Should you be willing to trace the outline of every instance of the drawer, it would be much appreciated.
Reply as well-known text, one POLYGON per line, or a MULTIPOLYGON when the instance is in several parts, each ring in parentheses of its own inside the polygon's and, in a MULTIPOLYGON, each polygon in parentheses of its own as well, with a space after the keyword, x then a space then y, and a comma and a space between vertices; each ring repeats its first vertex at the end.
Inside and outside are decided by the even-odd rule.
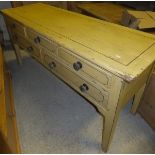
POLYGON ((36 46, 25 38, 22 37, 19 33, 15 33, 14 37, 13 35, 15 42, 16 43, 20 46, 18 47, 22 47, 20 48, 25 49, 31 56, 36 58, 37 60, 41 61, 41 49, 36 47, 36 46))
POLYGON ((24 36, 25 37, 26 36, 25 31, 25 27, 21 24, 10 18, 6 18, 7 25, 11 32, 12 33, 17 32, 24 36))
POLYGON ((50 40, 49 40, 36 32, 30 29, 27 29, 27 34, 28 38, 32 41, 37 45, 40 45, 50 50, 51 52, 56 54, 58 45, 54 42, 50 40))
POLYGON ((26 49, 26 50, 31 56, 36 58, 37 60, 41 61, 41 49, 36 47, 34 44, 29 42, 29 44, 26 49))
POLYGON ((73 87, 75 89, 81 94, 89 100, 96 104, 96 105, 104 107, 107 105, 108 101, 108 92, 103 89, 97 85, 93 85, 87 81, 83 79, 69 69, 65 67, 57 60, 51 56, 45 53, 42 53, 43 57, 43 62, 46 67, 57 75, 67 83, 73 87))
POLYGON ((85 76, 89 76, 91 78, 95 79, 95 81, 97 81, 106 87, 110 88, 111 84, 111 75, 105 71, 100 71, 100 70, 93 67, 93 66, 86 63, 75 56, 69 52, 70 51, 61 47, 58 50, 58 56, 61 60, 62 61, 63 61, 75 71, 79 73, 80 75, 85 76))
POLYGON ((14 41, 14 43, 16 43, 23 49, 27 48, 28 47, 30 43, 26 40, 27 39, 20 34, 21 33, 15 32, 17 33, 12 33, 12 38, 14 41))

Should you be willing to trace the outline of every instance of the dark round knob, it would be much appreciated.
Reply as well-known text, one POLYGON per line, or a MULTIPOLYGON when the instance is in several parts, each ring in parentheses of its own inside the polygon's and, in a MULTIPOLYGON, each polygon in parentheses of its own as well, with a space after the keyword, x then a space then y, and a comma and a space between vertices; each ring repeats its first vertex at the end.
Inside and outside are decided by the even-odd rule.
POLYGON ((16 35, 14 35, 14 39, 17 40, 18 40, 18 36, 16 35))
POLYGON ((82 67, 81 61, 80 63, 79 61, 73 64, 73 68, 77 71, 81 69, 82 67))
POLYGON ((26 49, 30 52, 34 51, 33 50, 33 47, 31 46, 26 49))
POLYGON ((80 86, 80 88, 81 92, 85 92, 89 90, 89 88, 84 82, 84 84, 80 86))
POLYGON ((56 67, 56 66, 55 62, 50 62, 49 65, 50 69, 52 69, 56 67))
POLYGON ((14 24, 12 24, 12 28, 16 28, 16 25, 14 24))
POLYGON ((37 44, 38 43, 40 43, 41 39, 40 41, 40 37, 36 36, 38 37, 34 38, 34 42, 37 44))

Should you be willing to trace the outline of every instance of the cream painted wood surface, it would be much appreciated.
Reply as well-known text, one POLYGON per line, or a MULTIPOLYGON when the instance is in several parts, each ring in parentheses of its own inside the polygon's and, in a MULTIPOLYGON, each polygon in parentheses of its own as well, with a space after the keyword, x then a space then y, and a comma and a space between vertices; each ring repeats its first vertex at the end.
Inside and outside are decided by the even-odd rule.
POLYGON ((154 47, 155 37, 152 35, 112 24, 96 19, 50 6, 42 4, 31 5, 2 11, 6 19, 7 24, 10 31, 11 38, 14 38, 13 43, 18 47, 24 48, 30 55, 70 86, 87 99, 94 105, 95 105, 103 117, 103 128, 102 147, 105 152, 108 151, 115 129, 120 112, 131 98, 136 95, 136 99, 133 103, 133 111, 136 112, 140 100, 143 94, 143 86, 146 85, 153 68, 155 56, 155 45, 154 47), (14 23, 18 23, 15 25, 20 25, 20 29, 25 31, 18 31, 15 27, 11 27, 14 23))
POLYGON ((80 57, 79 59, 66 49, 62 48, 59 48, 58 51, 58 56, 60 59, 60 60, 65 62, 69 66, 72 68, 74 63, 79 63, 77 62, 81 63, 82 67, 79 71, 78 69, 79 74, 84 74, 85 76, 89 76, 100 82, 100 83, 106 87, 110 87, 111 85, 111 76, 108 72, 104 72, 104 73, 98 70, 97 70, 90 65, 85 63, 86 62, 81 61, 80 57))
POLYGON ((150 47, 154 48, 155 37, 153 35, 141 32, 113 24, 79 14, 60 9, 50 6, 43 4, 33 4, 35 5, 30 5, 13 9, 2 10, 2 12, 18 21, 26 26, 36 30, 36 31, 50 39, 55 40, 62 45, 68 48, 75 53, 113 73, 118 76, 123 78, 128 81, 132 80, 142 73, 142 69, 143 70, 150 65, 149 64, 154 62, 155 56, 154 51, 150 57, 150 53, 150 47))

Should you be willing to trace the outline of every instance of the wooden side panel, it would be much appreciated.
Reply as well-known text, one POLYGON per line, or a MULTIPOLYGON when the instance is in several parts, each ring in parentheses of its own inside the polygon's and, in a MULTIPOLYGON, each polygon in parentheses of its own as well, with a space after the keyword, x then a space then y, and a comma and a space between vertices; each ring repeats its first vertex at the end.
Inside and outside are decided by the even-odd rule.
POLYGON ((20 147, 18 133, 16 121, 15 111, 14 106, 12 89, 11 76, 12 75, 8 72, 6 72, 4 64, 2 52, 0 47, 0 50, 0 89, 0 153, 20 153, 20 147))
POLYGON ((6 101, 7 117, 7 144, 11 151, 11 153, 19 153, 21 152, 20 147, 18 133, 16 118, 15 110, 14 107, 13 94, 12 89, 11 74, 10 72, 6 72, 5 89, 6 101))
POLYGON ((0 131, 4 137, 7 137, 7 127, 6 120, 7 122, 6 117, 6 112, 5 97, 5 93, 4 91, 5 87, 4 78, 5 80, 4 73, 4 66, 3 55, 1 47, 0 48, 0 131))

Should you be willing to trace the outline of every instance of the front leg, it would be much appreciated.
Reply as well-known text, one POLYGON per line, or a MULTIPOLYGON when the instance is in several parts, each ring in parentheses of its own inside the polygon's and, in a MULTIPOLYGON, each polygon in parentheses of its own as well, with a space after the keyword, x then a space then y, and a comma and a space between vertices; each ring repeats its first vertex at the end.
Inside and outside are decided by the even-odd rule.
POLYGON ((16 57, 17 58, 17 62, 21 65, 22 65, 22 58, 20 48, 16 43, 13 43, 14 48, 16 57))
POLYGON ((116 126, 119 115, 120 114, 121 106, 122 101, 120 101, 120 98, 122 90, 122 83, 121 79, 117 78, 114 78, 113 83, 113 88, 110 93, 108 105, 108 111, 107 109, 106 113, 102 113, 103 117, 104 117, 103 124, 102 141, 102 148, 104 152, 107 152, 109 148, 116 126))
POLYGON ((134 96, 134 97, 131 110, 132 113, 135 114, 139 105, 142 98, 142 96, 144 92, 146 84, 144 84, 134 96))
POLYGON ((111 141, 113 137, 113 136, 116 126, 119 114, 119 112, 117 112, 117 114, 112 115, 114 116, 108 116, 104 118, 103 122, 103 126, 102 139, 102 148, 104 152, 107 152, 111 143, 111 141))

